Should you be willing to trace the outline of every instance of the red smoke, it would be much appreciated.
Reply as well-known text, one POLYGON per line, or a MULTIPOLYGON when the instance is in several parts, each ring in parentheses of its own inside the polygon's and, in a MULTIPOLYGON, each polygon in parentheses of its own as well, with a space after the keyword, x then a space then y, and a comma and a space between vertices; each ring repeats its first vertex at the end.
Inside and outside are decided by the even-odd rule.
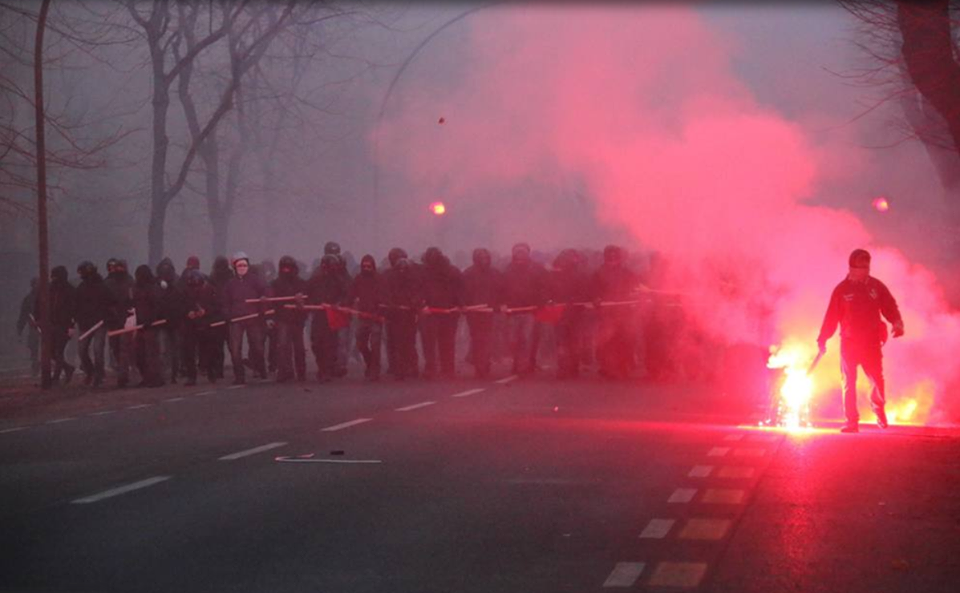
MULTIPOLYGON (((862 246, 874 253, 873 273, 890 287, 904 312, 907 335, 885 347, 889 397, 894 409, 919 393, 924 395, 914 414, 923 414, 931 397, 944 398, 958 377, 954 353, 960 345, 960 318, 949 310, 934 277, 922 267, 911 265, 897 250, 874 244, 868 231, 853 213, 812 204, 826 178, 858 173, 858 163, 842 144, 818 145, 802 125, 758 103, 732 70, 733 43, 715 33, 693 8, 682 6, 611 6, 600 8, 552 5, 488 9, 469 18, 469 53, 455 77, 412 82, 383 132, 385 167, 398 169, 417 195, 447 195, 450 202, 499 204, 504 198, 530 206, 502 218, 506 229, 546 247, 581 246, 574 220, 555 233, 548 226, 558 184, 575 184, 591 198, 596 218, 612 230, 625 229, 638 247, 665 252, 674 262, 668 284, 688 294, 685 307, 704 333, 727 344, 746 343, 764 346, 789 342, 813 345, 832 288, 844 277, 848 252, 862 246), (446 125, 436 126, 436 113, 445 113, 446 125)), ((838 385, 837 338, 815 376, 819 391, 834 394, 838 385)))

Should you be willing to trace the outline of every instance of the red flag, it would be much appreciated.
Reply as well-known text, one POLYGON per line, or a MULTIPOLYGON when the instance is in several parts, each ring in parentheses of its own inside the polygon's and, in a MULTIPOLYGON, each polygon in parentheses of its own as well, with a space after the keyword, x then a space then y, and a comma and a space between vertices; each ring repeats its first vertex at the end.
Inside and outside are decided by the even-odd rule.
POLYGON ((564 304, 556 304, 554 305, 547 305, 537 310, 535 314, 535 319, 539 322, 552 325, 557 324, 560 320, 566 307, 564 304))
POLYGON ((350 322, 350 314, 333 308, 326 308, 327 323, 331 330, 338 330, 349 326, 350 322))

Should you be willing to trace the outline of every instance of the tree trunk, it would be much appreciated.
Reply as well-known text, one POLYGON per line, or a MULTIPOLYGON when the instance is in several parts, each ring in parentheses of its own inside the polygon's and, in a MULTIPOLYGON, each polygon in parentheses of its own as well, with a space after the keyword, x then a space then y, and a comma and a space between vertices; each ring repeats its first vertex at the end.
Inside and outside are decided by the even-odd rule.
POLYGON ((211 218, 212 235, 212 243, 215 256, 220 255, 231 256, 227 253, 227 249, 229 226, 229 218, 221 214, 211 218))
POLYGON ((39 327, 41 335, 41 388, 45 390, 51 388, 51 369, 52 335, 50 322, 49 273, 49 258, 47 212, 45 125, 43 86, 43 40, 50 0, 43 0, 38 17, 35 44, 34 67, 36 134, 37 191, 38 242, 39 260, 38 283, 40 312, 39 327))
POLYGON ((163 257, 165 247, 164 236, 166 211, 169 200, 167 195, 166 180, 166 171, 169 140, 166 134, 167 115, 170 103, 169 90, 163 72, 163 55, 154 55, 153 98, 153 115, 152 138, 153 149, 151 175, 151 209, 148 230, 148 263, 154 267, 163 257))

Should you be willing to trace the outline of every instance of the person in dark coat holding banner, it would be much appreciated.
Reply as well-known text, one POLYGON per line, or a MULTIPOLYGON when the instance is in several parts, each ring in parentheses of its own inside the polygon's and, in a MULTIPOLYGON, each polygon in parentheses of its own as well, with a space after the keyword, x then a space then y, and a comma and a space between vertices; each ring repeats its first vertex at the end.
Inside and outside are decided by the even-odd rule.
POLYGON ((301 294, 300 300, 281 301, 276 303, 275 328, 277 339, 277 382, 285 382, 294 378, 294 372, 297 381, 306 381, 306 357, 304 341, 304 328, 307 315, 303 310, 291 309, 288 305, 303 304, 308 292, 307 282, 299 274, 299 266, 292 256, 283 256, 279 261, 279 275, 270 285, 270 294, 274 297, 294 297, 301 294))
MULTIPOLYGON (((238 252, 231 261, 236 275, 225 284, 221 296, 221 304, 225 318, 229 320, 263 313, 261 304, 250 303, 246 301, 267 296, 267 288, 260 277, 251 271, 249 258, 244 252, 238 252)), ((234 384, 245 384, 245 366, 243 356, 243 340, 245 335, 248 343, 248 352, 250 364, 260 379, 266 379, 266 372, 263 349, 264 345, 265 327, 262 315, 228 323, 229 347, 234 375, 234 384)))
POLYGON ((420 318, 421 343, 424 356, 423 378, 431 378, 436 375, 439 367, 440 374, 447 379, 455 376, 455 341, 459 318, 459 311, 450 311, 460 307, 462 303, 463 283, 461 273, 437 247, 429 247, 422 257, 422 287, 424 303, 420 318))
POLYGON ((558 255, 553 264, 554 270, 551 274, 550 298, 555 307, 561 307, 556 324, 558 378, 563 379, 575 378, 579 376, 580 368, 580 353, 586 308, 584 304, 591 300, 589 278, 581 267, 582 258, 574 249, 565 249, 558 255))
POLYGON ((512 260, 503 272, 503 304, 508 309, 518 309, 509 313, 509 338, 511 351, 513 358, 513 372, 522 375, 534 373, 537 354, 536 349, 538 327, 535 316, 536 310, 544 305, 548 298, 548 275, 544 267, 532 260, 530 246, 525 243, 517 243, 512 250, 512 260))
POLYGON ((79 354, 82 368, 85 374, 84 385, 100 386, 104 378, 105 366, 106 321, 109 315, 112 295, 93 262, 85 261, 79 265, 77 270, 81 280, 76 291, 77 310, 76 315, 78 330, 81 338, 79 342, 79 354), (89 356, 92 348, 93 359, 89 356))
POLYGON ((349 297, 349 286, 341 271, 339 257, 331 253, 322 257, 320 266, 308 282, 308 303, 312 305, 322 305, 327 307, 314 312, 311 323, 311 346, 318 370, 317 377, 319 382, 327 382, 337 376, 337 356, 338 332, 350 322, 350 317, 335 308, 346 304, 349 297))
POLYGON ((387 302, 387 294, 384 278, 377 273, 375 257, 366 254, 361 261, 360 272, 352 281, 349 300, 360 313, 357 323, 356 339, 357 347, 365 363, 365 376, 368 380, 377 381, 380 377, 381 342, 383 325, 383 307, 387 302))
MULTIPOLYGON (((128 274, 126 262, 120 259, 112 258, 106 262, 108 275, 104 282, 110 293, 110 304, 108 308, 106 325, 108 332, 123 329, 133 309, 132 297, 133 287, 133 278, 128 274)), ((129 333, 109 337, 109 346, 117 372, 117 388, 123 388, 129 383, 129 370, 134 363, 134 335, 129 333)))
POLYGON ((422 282, 415 266, 405 257, 398 257, 395 265, 385 275, 388 305, 388 338, 394 357, 392 368, 395 377, 399 380, 417 377, 419 373, 418 366, 418 356, 416 348, 417 312, 423 307, 422 282))
POLYGON ((502 274, 492 266, 492 258, 488 249, 478 248, 472 253, 473 265, 466 269, 463 274, 464 295, 463 303, 466 307, 486 306, 492 310, 486 311, 469 312, 465 314, 470 333, 471 347, 471 359, 477 378, 486 378, 490 374, 493 337, 494 318, 493 311, 499 310, 502 297, 502 274))
POLYGON ((160 338, 159 325, 155 326, 153 324, 164 319, 161 315, 161 290, 149 266, 141 265, 135 270, 135 283, 133 288, 132 301, 136 314, 136 324, 143 327, 136 332, 136 360, 142 379, 138 387, 159 387, 164 384, 160 356, 160 338))

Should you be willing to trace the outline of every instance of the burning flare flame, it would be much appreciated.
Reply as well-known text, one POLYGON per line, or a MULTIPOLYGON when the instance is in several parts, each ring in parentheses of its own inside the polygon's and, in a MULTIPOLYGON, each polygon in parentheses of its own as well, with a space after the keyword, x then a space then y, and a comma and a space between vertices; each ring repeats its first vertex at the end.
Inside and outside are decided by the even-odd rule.
POLYGON ((809 417, 809 406, 814 390, 814 382, 808 371, 809 362, 813 359, 811 348, 798 345, 771 346, 771 353, 766 366, 771 369, 784 369, 784 379, 779 389, 779 400, 776 405, 776 411, 775 418, 777 425, 790 429, 798 429, 807 425, 809 417))

